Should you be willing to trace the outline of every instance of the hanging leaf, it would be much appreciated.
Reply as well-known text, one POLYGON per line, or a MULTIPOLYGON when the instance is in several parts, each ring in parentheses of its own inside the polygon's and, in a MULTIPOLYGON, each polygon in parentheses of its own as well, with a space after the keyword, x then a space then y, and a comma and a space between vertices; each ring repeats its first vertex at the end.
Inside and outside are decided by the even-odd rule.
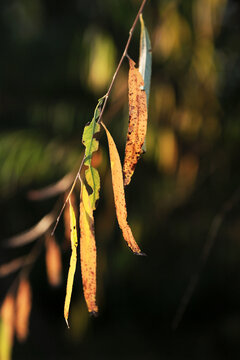
POLYGON ((146 93, 147 99, 147 106, 149 102, 150 86, 151 82, 152 60, 152 53, 151 44, 148 32, 143 19, 142 14, 140 16, 141 29, 140 40, 140 44, 139 65, 139 71, 142 76, 144 83, 144 89, 146 93))
POLYGON ((16 299, 16 313, 15 324, 16 334, 19 341, 21 342, 25 341, 28 335, 29 327, 29 318, 31 310, 32 303, 32 299, 31 288, 29 283, 30 282, 25 279, 24 279, 20 282, 19 286, 16 299))
POLYGON ((96 302, 96 249, 94 229, 94 223, 92 203, 85 185, 81 180, 80 214, 80 231, 81 235, 80 240, 80 253, 81 265, 82 279, 84 295, 88 309, 88 311, 94 315, 97 315, 98 309, 96 302))
POLYGON ((72 252, 70 260, 70 264, 69 269, 67 283, 66 294, 64 308, 64 317, 68 327, 69 327, 68 320, 69 310, 72 292, 73 282, 76 268, 77 256, 77 248, 78 242, 76 224, 76 218, 74 210, 70 199, 69 200, 70 224, 71 240, 71 244, 72 252))
POLYGON ((142 152, 142 147, 145 139, 147 127, 147 104, 146 93, 144 90, 144 83, 141 75, 139 71, 135 66, 135 62, 129 58, 129 67, 130 65, 128 83, 129 89, 128 93, 129 99, 129 122, 127 139, 125 151, 125 156, 123 169, 124 179, 124 185, 128 185, 130 182, 136 166, 138 160, 143 151, 142 152))
POLYGON ((62 267, 61 254, 59 246, 56 242, 54 236, 46 236, 45 247, 46 245, 46 267, 48 279, 49 283, 53 286, 58 286, 61 284, 62 276, 62 267))
POLYGON ((14 331, 14 327, 15 305, 15 301, 13 295, 7 295, 1 307, 0 314, 0 359, 3 360, 10 360, 11 358, 11 354, 13 345, 14 331))
POLYGON ((119 225, 122 231, 124 238, 128 245, 135 254, 140 255, 145 255, 141 251, 136 242, 134 238, 130 227, 127 222, 127 214, 125 196, 124 189, 122 172, 122 168, 119 155, 114 141, 110 133, 106 127, 103 123, 101 123, 104 128, 106 132, 108 141, 110 158, 112 177, 113 191, 117 217, 119 225))
POLYGON ((96 109, 95 109, 93 118, 91 122, 85 126, 82 139, 82 142, 85 147, 85 157, 84 164, 88 167, 85 172, 85 177, 88 184, 92 188, 91 201, 92 209, 96 209, 96 202, 99 198, 100 184, 100 178, 97 170, 91 166, 92 155, 96 150, 97 152, 99 144, 98 140, 94 137, 100 130, 100 126, 97 122, 101 111, 101 107, 105 98, 103 97, 99 99, 96 109))
MULTIPOLYGON (((142 14, 140 14, 141 31, 140 38, 140 44, 139 65, 139 72, 141 73, 144 83, 144 89, 146 93, 147 101, 147 108, 149 103, 150 86, 151 82, 152 60, 152 52, 150 38, 146 27, 143 18, 142 14)), ((142 148, 142 150, 145 154, 146 151, 146 136, 142 148)))

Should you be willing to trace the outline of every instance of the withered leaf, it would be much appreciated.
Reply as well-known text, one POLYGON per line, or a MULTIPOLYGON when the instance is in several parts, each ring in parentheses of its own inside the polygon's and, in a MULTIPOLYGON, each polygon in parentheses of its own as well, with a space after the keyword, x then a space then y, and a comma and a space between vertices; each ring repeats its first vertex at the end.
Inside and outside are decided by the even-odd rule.
POLYGON ((94 223, 92 203, 89 195, 86 188, 85 184, 81 180, 80 212, 80 251, 81 267, 83 288, 85 300, 88 308, 88 311, 93 314, 96 315, 98 311, 98 308, 96 304, 96 247, 94 229, 94 223))
POLYGON ((54 237, 55 236, 51 236, 47 235, 46 238, 45 242, 46 250, 46 269, 49 283, 53 286, 59 286, 61 282, 62 274, 62 269, 61 254, 59 246, 56 241, 54 237))
POLYGON ((133 236, 131 229, 128 224, 127 219, 127 214, 125 196, 123 181, 122 168, 120 158, 114 141, 110 133, 106 127, 103 123, 101 123, 104 128, 106 132, 108 141, 110 158, 112 178, 113 190, 117 218, 118 222, 123 234, 123 236, 128 245, 134 253, 139 255, 143 255, 133 236))
POLYGON ((29 329, 29 318, 31 310, 32 304, 32 297, 31 288, 28 280, 24 279, 20 282, 19 286, 16 299, 16 313, 15 324, 16 334, 19 341, 21 342, 25 341, 28 335, 29 329))
POLYGON ((127 139, 125 150, 125 156, 123 169, 124 179, 124 185, 128 185, 134 172, 137 162, 139 158, 142 153, 142 147, 145 139, 147 127, 147 120, 148 116, 147 111, 147 102, 146 93, 144 89, 144 82, 142 77, 139 71, 135 66, 135 62, 129 58, 129 72, 128 83, 129 91, 128 89, 129 105, 129 121, 127 139))

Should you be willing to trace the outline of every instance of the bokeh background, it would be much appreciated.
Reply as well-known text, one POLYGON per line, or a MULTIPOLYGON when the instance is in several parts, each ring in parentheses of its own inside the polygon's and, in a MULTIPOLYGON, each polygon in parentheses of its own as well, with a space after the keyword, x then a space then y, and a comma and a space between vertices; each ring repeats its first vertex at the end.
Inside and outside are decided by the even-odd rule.
MULTIPOLYGON (((148 0, 144 10, 144 18, 152 41, 153 63, 147 141, 147 152, 137 166, 135 175, 126 191, 129 221, 137 240, 147 257, 134 257, 124 242, 115 218, 106 137, 100 133, 100 150, 95 160, 101 176, 101 198, 95 215, 98 256, 98 302, 100 313, 97 319, 89 318, 83 298, 79 265, 77 270, 70 313, 71 330, 67 329, 62 315, 70 250, 66 244, 64 224, 61 220, 56 232, 56 240, 62 251, 62 284, 56 287, 50 286, 46 274, 44 245, 31 269, 30 278, 33 295, 28 340, 22 344, 15 340, 11 359, 212 359, 237 359, 240 355, 240 208, 238 188, 240 183, 240 109, 239 105, 240 79, 240 8, 237 0, 148 0), (172 322, 191 277, 201 266, 202 249, 211 239, 215 242, 209 253, 185 313, 177 329, 172 331, 172 322), (215 220, 220 219, 216 234, 212 234, 215 220)), ((4 240, 31 227, 52 210, 57 201, 63 202, 64 194, 39 201, 30 200, 29 191, 50 185, 77 169, 80 163, 83 149, 81 138, 84 125, 91 119, 98 98, 104 95, 125 45, 129 30, 140 6, 140 0, 51 1, 47 0, 1 0, 0 5, 0 205, 1 266, 30 252, 36 242, 17 248, 9 249, 4 246, 4 240)), ((128 65, 125 61, 117 78, 103 118, 115 140, 122 159, 128 121, 127 84, 128 65)), ((0 301, 4 297, 19 273, 15 272, 0 278, 0 301)), ((137 26, 129 50, 129 55, 138 62, 140 25, 137 26)))

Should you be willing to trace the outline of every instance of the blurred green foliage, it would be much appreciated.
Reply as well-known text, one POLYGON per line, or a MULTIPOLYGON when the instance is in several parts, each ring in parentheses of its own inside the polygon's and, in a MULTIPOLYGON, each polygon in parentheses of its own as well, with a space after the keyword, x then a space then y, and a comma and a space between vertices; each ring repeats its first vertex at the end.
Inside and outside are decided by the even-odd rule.
MULTIPOLYGON (((191 275, 194 271, 213 218, 239 185, 240 121, 239 93, 240 89, 240 10, 238 2, 233 0, 149 0, 144 11, 144 19, 152 41, 153 61, 146 154, 137 166, 135 175, 127 191, 129 220, 139 244, 148 257, 143 259, 132 255, 125 245, 115 222, 110 170, 107 164, 108 152, 104 135, 100 136, 100 155, 101 197, 96 213, 96 236, 98 252, 98 298, 100 317, 94 320, 88 318, 86 307, 82 299, 80 274, 76 279, 70 316, 71 331, 64 328, 63 309, 65 286, 53 290, 47 285, 43 253, 32 270, 33 302, 29 339, 25 345, 14 344, 13 359, 66 359, 80 357, 87 359, 235 359, 240 355, 240 232, 239 203, 234 207, 224 220, 214 246, 193 297, 177 332, 170 333, 171 322, 191 275)), ((30 189, 43 187, 58 180, 79 166, 83 148, 81 140, 84 125, 90 120, 98 98, 104 95, 125 45, 131 25, 140 5, 140 0, 94 0, 90 1, 4 0, 0 2, 1 55, 0 60, 0 193, 1 239, 30 227, 52 208, 53 201, 30 203, 25 196, 30 189)), ((111 130, 122 157, 128 119, 127 92, 127 61, 118 76, 103 119, 111 130)), ((128 53, 136 62, 138 58, 140 25, 137 27, 128 53)), ((29 251, 28 247, 12 252, 2 248, 0 258, 2 263, 29 251)), ((1 300, 14 277, 10 276, 1 280, 1 300)), ((64 243, 63 224, 59 225, 56 235, 60 244, 64 243)), ((63 252, 66 279, 70 252, 63 252)))

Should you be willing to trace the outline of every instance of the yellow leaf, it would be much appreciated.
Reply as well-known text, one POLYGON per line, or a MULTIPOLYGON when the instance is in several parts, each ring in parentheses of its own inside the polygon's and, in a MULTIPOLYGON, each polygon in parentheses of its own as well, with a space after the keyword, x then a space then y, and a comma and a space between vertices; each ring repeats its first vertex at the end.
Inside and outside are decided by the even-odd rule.
POLYGON ((118 222, 123 234, 123 236, 128 245, 135 254, 140 255, 145 255, 141 251, 136 242, 134 238, 130 227, 127 222, 127 214, 125 196, 123 181, 122 170, 119 154, 113 139, 110 133, 102 122, 101 124, 104 128, 106 132, 109 146, 110 160, 111 165, 112 179, 114 198, 118 222))
POLYGON ((11 355, 13 343, 14 333, 14 325, 15 305, 15 301, 13 295, 9 294, 11 295, 7 295, 1 307, 0 314, 0 359, 3 360, 9 360, 11 359, 11 355))
POLYGON ((64 317, 68 327, 69 327, 68 321, 69 309, 71 298, 73 283, 76 268, 77 256, 77 250, 76 250, 78 243, 76 224, 76 218, 74 210, 70 199, 69 200, 70 224, 71 240, 71 244, 72 252, 71 256, 69 269, 67 283, 66 294, 64 308, 64 317))
POLYGON ((45 243, 46 247, 46 267, 48 279, 49 283, 53 286, 59 286, 61 282, 62 274, 62 269, 61 254, 59 246, 56 242, 54 237, 52 236, 47 236, 46 239, 45 243))
POLYGON ((29 282, 25 279, 24 279, 20 282, 19 286, 16 299, 16 317, 15 322, 16 334, 19 341, 21 342, 25 341, 28 335, 29 327, 29 318, 31 310, 32 302, 32 297, 31 290, 29 282))
POLYGON ((96 315, 98 311, 98 308, 96 304, 96 246, 95 241, 94 226, 93 209, 91 206, 91 202, 85 185, 81 180, 81 187, 80 210, 80 231, 81 235, 80 240, 80 253, 81 265, 82 279, 84 295, 88 309, 88 311, 94 315, 96 315))
POLYGON ((142 152, 142 147, 145 139, 147 127, 147 120, 148 116, 147 111, 147 100, 146 93, 144 89, 144 82, 142 77, 139 71, 139 69, 135 68, 135 62, 129 58, 129 64, 130 68, 129 70, 128 85, 129 89, 128 93, 129 101, 129 122, 127 139, 125 151, 125 156, 123 169, 124 179, 124 185, 128 185, 130 182, 136 166, 138 160, 143 151, 142 152))

